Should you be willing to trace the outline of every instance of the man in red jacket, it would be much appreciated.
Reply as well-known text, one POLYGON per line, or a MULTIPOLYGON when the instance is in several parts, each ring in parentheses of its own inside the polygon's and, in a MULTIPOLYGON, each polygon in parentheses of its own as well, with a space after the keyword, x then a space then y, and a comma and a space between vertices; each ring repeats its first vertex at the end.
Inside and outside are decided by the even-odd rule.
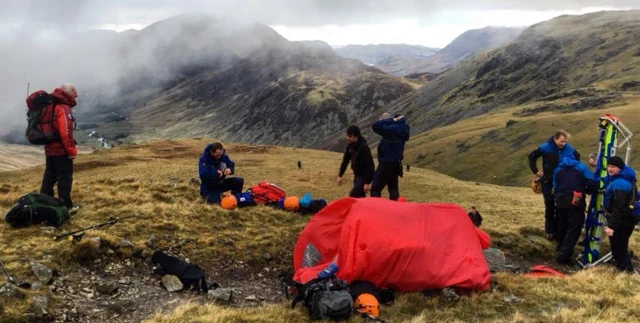
POLYGON ((71 198, 72 178, 73 172, 73 160, 77 154, 77 149, 73 134, 75 120, 70 109, 76 106, 76 99, 78 96, 75 86, 69 83, 65 83, 51 93, 54 105, 54 118, 53 127, 58 133, 60 137, 61 141, 45 145, 46 165, 40 193, 54 197, 54 187, 57 182, 58 194, 59 198, 64 200, 66 207, 73 211, 73 206, 71 198))

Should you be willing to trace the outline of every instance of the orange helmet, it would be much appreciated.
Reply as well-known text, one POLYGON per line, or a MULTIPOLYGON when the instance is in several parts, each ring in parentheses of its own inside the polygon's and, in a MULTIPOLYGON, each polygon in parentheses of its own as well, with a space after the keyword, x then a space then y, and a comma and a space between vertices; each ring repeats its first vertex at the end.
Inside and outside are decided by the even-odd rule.
POLYGON ((224 197, 221 202, 221 206, 222 208, 227 210, 231 210, 237 207, 237 200, 235 196, 234 195, 230 195, 225 197, 224 197))
POLYGON ((299 210, 300 206, 299 199, 296 197, 290 196, 292 197, 287 197, 284 201, 284 209, 290 211, 295 211, 299 210))
POLYGON ((364 293, 357 297, 354 303, 354 308, 359 311, 367 313, 372 316, 377 317, 379 316, 379 304, 377 299, 372 294, 364 293))

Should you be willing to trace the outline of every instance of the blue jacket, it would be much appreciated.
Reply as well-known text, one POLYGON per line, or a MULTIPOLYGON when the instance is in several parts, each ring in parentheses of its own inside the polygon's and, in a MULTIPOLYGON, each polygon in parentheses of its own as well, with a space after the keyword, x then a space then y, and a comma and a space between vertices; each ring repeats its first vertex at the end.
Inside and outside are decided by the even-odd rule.
POLYGON ((576 160, 580 161, 580 155, 568 142, 562 150, 555 144, 553 135, 549 140, 530 153, 528 157, 531 171, 535 174, 539 171, 535 163, 539 157, 543 157, 542 169, 545 175, 546 180, 551 181, 555 170, 560 163, 564 158, 573 156, 576 160))
POLYGON ((633 185, 635 185, 636 177, 635 171, 631 167, 625 166, 618 175, 612 176, 607 176, 605 183, 604 206, 607 211, 608 226, 615 231, 617 229, 622 225, 632 225, 634 224, 624 220, 630 220, 631 212, 629 205, 632 203, 633 185))
POLYGON ((584 203, 584 193, 588 193, 591 194, 597 187, 597 183, 593 174, 586 165, 585 165, 572 156, 563 158, 561 163, 554 172, 553 179, 553 186, 557 207, 563 209, 572 207, 571 201, 575 192, 582 192, 582 200, 584 203))
POLYGON ((230 169, 232 175, 234 173, 235 163, 226 155, 226 151, 223 150, 223 153, 220 159, 215 159, 211 154, 212 144, 210 144, 205 147, 204 151, 199 160, 199 176, 201 180, 201 191, 206 191, 208 187, 215 187, 224 182, 226 175, 222 175, 218 174, 218 170, 224 172, 225 169, 230 169))
POLYGON ((405 143, 410 137, 410 128, 406 123, 406 118, 402 118, 401 120, 395 121, 392 119, 386 119, 375 122, 372 127, 374 132, 382 136, 382 138, 377 148, 378 157, 377 158, 380 163, 400 163, 403 158, 405 143))

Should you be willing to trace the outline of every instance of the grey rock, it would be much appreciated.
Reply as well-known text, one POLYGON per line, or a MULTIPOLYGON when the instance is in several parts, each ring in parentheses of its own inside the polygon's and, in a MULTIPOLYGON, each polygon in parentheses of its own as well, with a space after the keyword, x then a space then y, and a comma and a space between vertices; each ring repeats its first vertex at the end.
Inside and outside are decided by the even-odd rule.
POLYGON ((441 297, 447 302, 457 302, 460 298, 452 287, 448 287, 441 290, 441 297))
POLYGON ((124 239, 120 241, 118 245, 119 248, 132 248, 135 246, 128 240, 124 239))
POLYGON ((27 295, 15 286, 9 283, 5 283, 4 285, 0 286, 0 297, 7 298, 9 298, 24 299, 27 295))
POLYGON ((31 285, 31 290, 37 291, 41 290, 43 286, 42 283, 38 282, 36 282, 31 285))
POLYGON ((184 286, 178 277, 173 275, 166 275, 162 277, 162 282, 167 291, 172 292, 182 290, 184 286))
POLYGON ((46 233, 53 233, 58 231, 56 227, 51 226, 40 227, 41 232, 46 233))
POLYGON ((216 288, 218 289, 209 290, 207 296, 210 301, 217 302, 221 302, 225 304, 230 304, 231 300, 233 293, 234 292, 230 289, 216 288))
POLYGON ((263 257, 266 261, 270 261, 274 259, 273 258, 269 253, 265 253, 264 252, 263 257))
POLYGON ((523 300, 511 294, 510 294, 504 298, 504 300, 506 303, 515 304, 523 302, 521 301, 523 300))
POLYGON ((144 259, 149 258, 152 254, 151 250, 146 248, 144 249, 143 249, 140 255, 142 259, 144 259))
POLYGON ((491 271, 506 271, 505 262, 506 262, 504 253, 500 249, 490 248, 483 251, 484 256, 491 271))
POLYGON ((258 298, 254 295, 252 295, 245 297, 245 300, 248 301, 256 301, 257 299, 258 298))
POLYGON ((38 279, 44 284, 48 284, 52 281, 53 277, 53 270, 42 264, 37 262, 31 262, 30 264, 32 270, 38 279))
POLYGON ((32 297, 31 302, 30 311, 34 313, 35 314, 37 318, 42 318, 46 315, 48 314, 48 310, 49 298, 48 296, 39 295, 37 296, 32 297))
POLYGON ((100 284, 96 286, 96 290, 100 293, 106 295, 110 295, 114 293, 118 290, 119 286, 119 285, 113 282, 106 282, 100 284))

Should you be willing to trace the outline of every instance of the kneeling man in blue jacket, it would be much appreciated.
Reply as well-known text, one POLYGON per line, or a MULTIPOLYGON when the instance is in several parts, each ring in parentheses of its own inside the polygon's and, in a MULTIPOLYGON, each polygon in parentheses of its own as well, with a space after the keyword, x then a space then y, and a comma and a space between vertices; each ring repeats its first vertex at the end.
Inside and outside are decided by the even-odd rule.
POLYGON ((199 176, 201 181, 200 190, 201 196, 205 199, 208 204, 220 204, 222 192, 231 191, 232 194, 242 193, 244 182, 243 178, 239 177, 227 178, 227 176, 235 174, 235 164, 227 155, 221 143, 217 142, 212 144, 207 145, 199 160, 199 176))

